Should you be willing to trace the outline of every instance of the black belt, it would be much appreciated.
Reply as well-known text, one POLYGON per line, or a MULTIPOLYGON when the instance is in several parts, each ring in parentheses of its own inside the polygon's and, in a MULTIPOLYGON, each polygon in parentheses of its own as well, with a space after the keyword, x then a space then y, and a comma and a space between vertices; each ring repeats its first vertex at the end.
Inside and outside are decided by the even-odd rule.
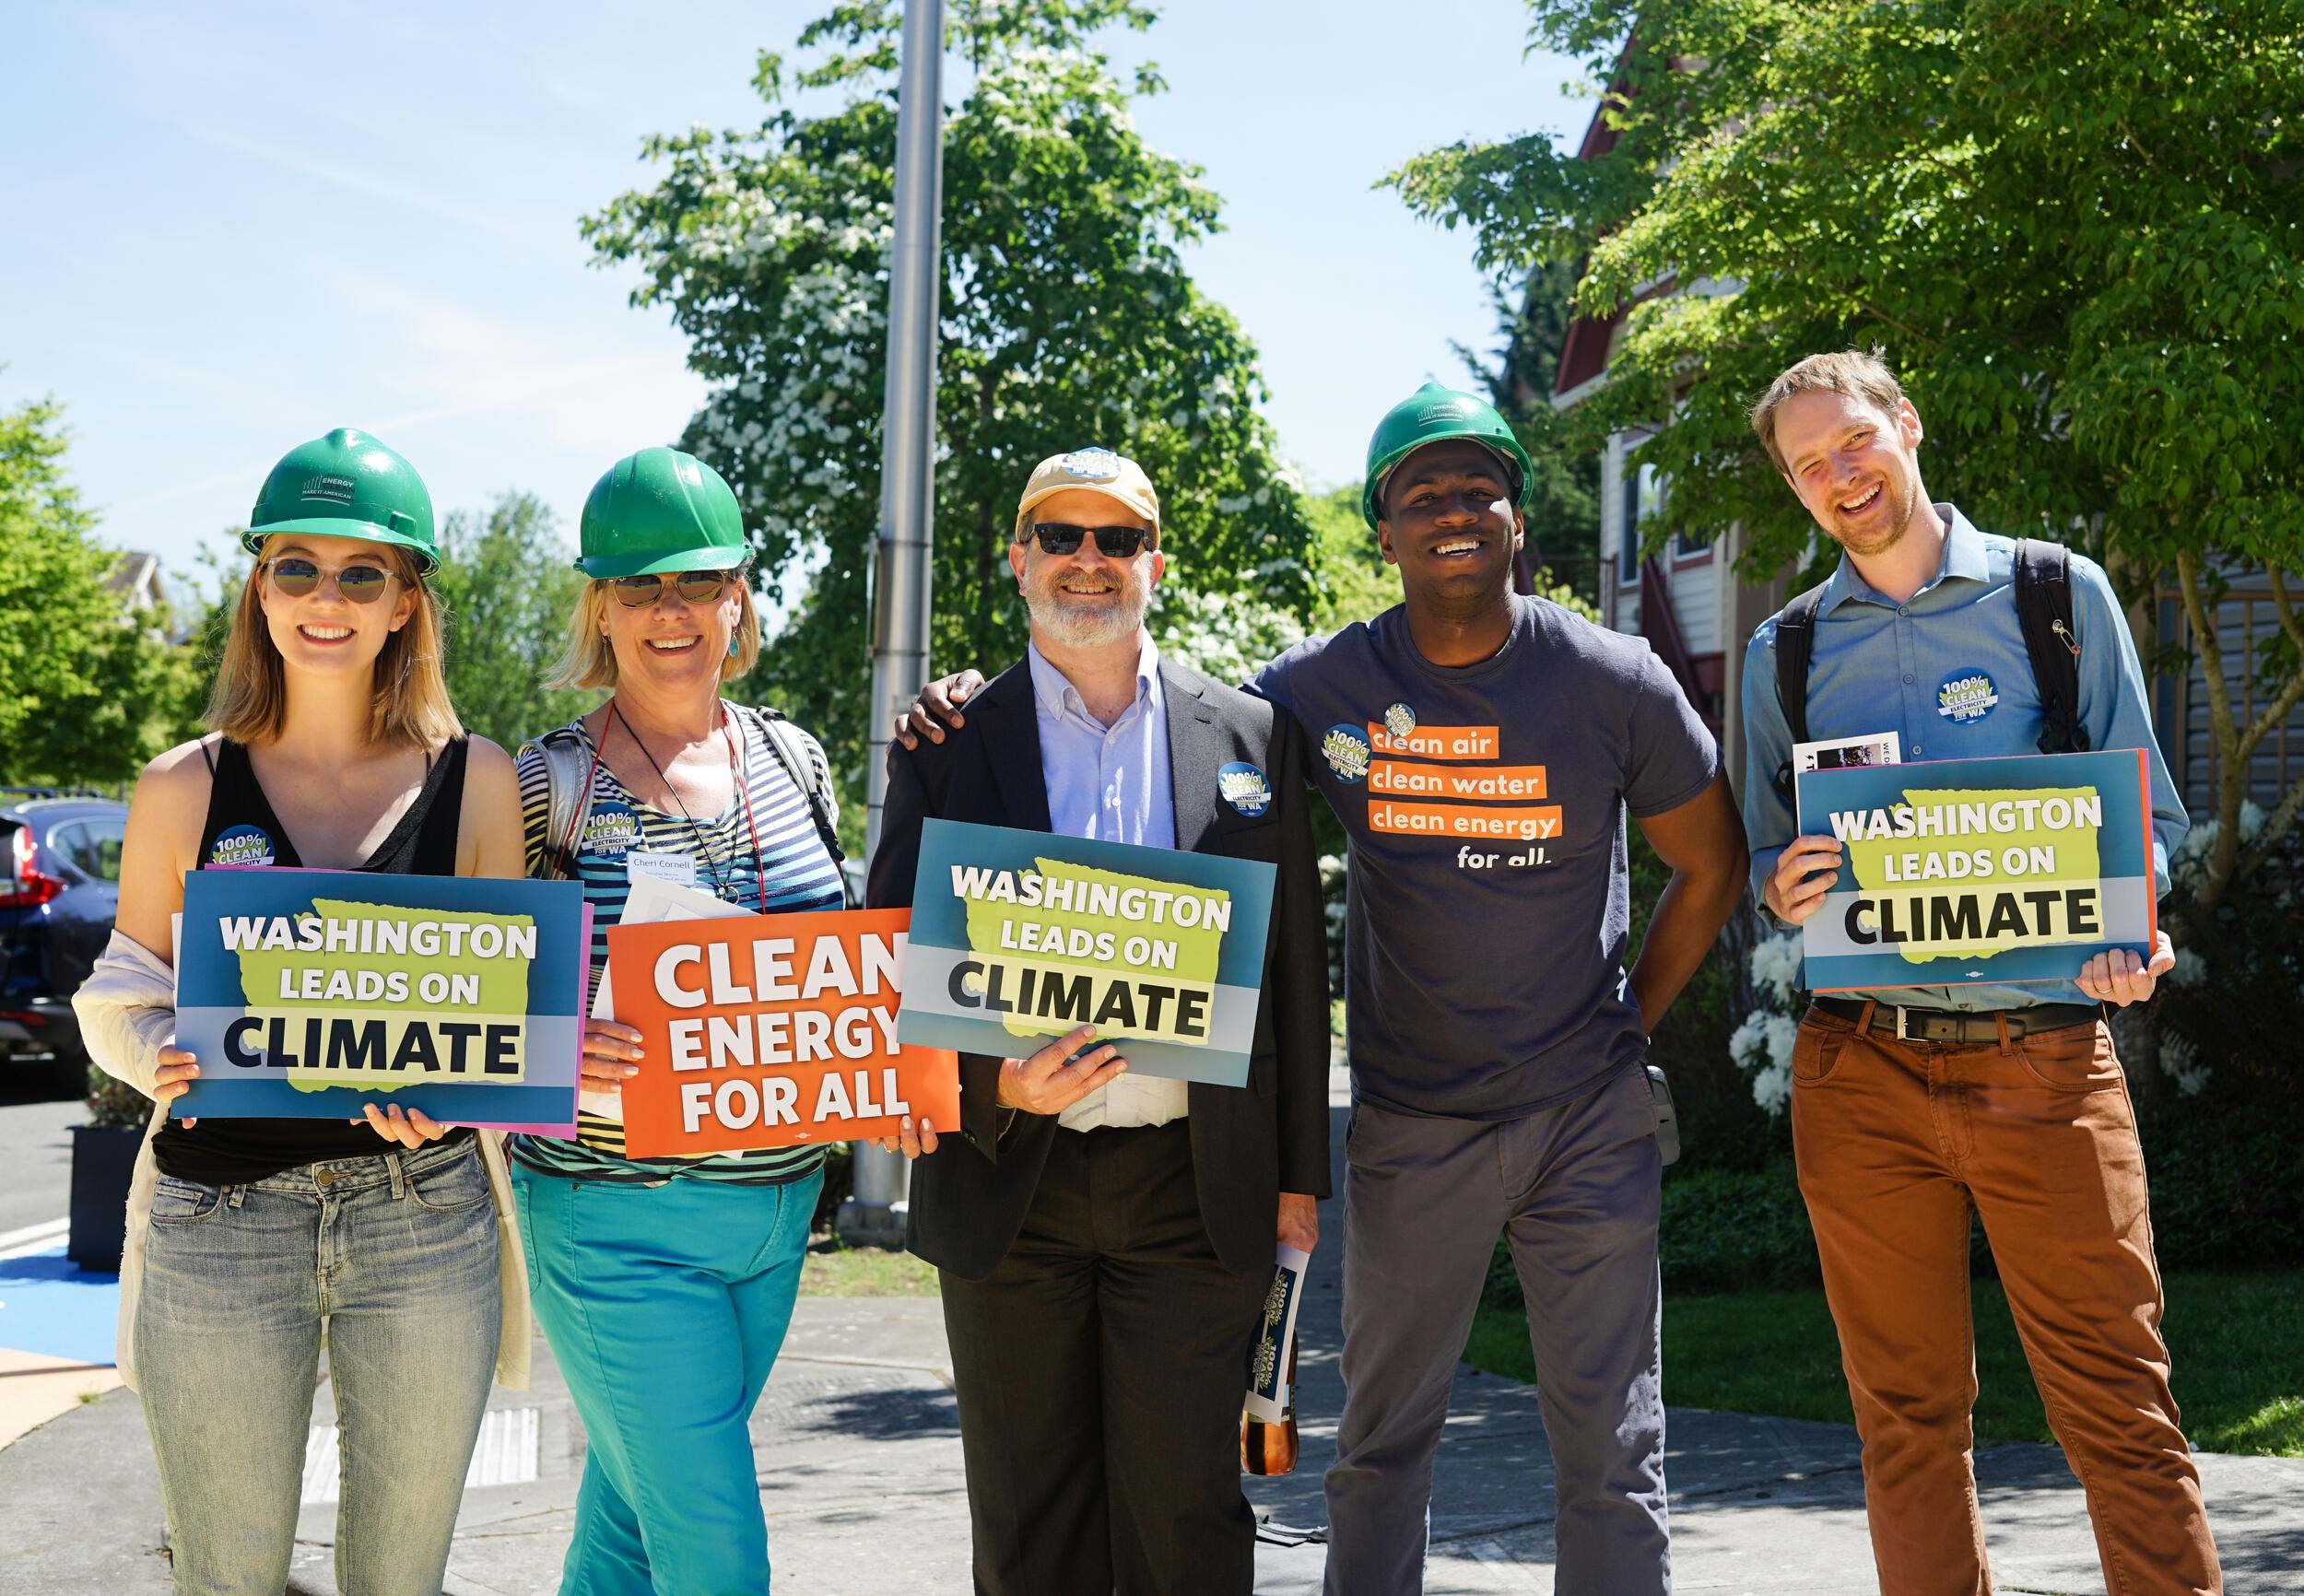
MULTIPOLYGON (((1965 1012, 1897 1006, 1875 1003, 1869 1029, 1903 1039, 1942 1043, 1997 1043, 2001 1038, 2000 1022, 2004 1018, 2008 1039, 2098 1021, 2103 1016, 2100 1004, 2045 1004, 2003 1011, 1965 1012)), ((1857 1024, 1868 1004, 1863 1001, 1817 996, 1810 1001, 1817 1011, 1857 1024)))

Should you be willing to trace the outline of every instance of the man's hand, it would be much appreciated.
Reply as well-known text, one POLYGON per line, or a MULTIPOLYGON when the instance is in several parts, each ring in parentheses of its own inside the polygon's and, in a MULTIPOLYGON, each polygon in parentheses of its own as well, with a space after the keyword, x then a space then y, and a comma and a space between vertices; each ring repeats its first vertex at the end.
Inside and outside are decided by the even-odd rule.
POLYGON ((2155 949, 2148 965, 2131 951, 2123 949, 2098 954, 2088 961, 2076 980, 2082 991, 2091 998, 2121 1007, 2150 999, 2158 978, 2173 968, 2176 956, 2168 932, 2158 932, 2155 949))
POLYGON ((1004 1059, 999 1072, 996 1100, 1000 1106, 1042 1115, 1057 1115, 1124 1072, 1127 1066, 1112 1045, 1094 1046, 1095 1027, 1084 1026, 1048 1044, 1027 1059, 1004 1059))
POLYGON ((1278 1197, 1277 1241, 1309 1254, 1316 1249, 1319 1238, 1316 1198, 1307 1194, 1282 1192, 1278 1197))
POLYGON ((1800 837, 1783 849, 1776 867, 1765 884, 1762 896, 1767 907, 1782 921, 1797 927, 1820 909, 1824 894, 1835 884, 1842 858, 1841 844, 1834 838, 1827 836, 1800 837))
POLYGON ((924 685, 908 714, 900 715, 894 723, 893 735, 909 750, 917 748, 920 737, 940 744, 945 738, 946 724, 957 729, 964 723, 959 708, 985 686, 983 675, 971 668, 924 685))

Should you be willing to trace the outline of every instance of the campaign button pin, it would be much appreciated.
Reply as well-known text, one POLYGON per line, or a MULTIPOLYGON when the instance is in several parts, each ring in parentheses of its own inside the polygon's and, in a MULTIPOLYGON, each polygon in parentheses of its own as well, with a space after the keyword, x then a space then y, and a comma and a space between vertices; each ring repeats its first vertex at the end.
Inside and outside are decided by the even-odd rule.
POLYGON ((1954 673, 1940 683, 1936 692, 1937 713, 1942 717, 1956 723, 1973 723, 1988 716, 2000 702, 1995 685, 1987 672, 1972 669, 1954 673))
POLYGON ((1334 772, 1343 781, 1357 782, 1364 779, 1369 769, 1372 751, 1370 742, 1363 730, 1348 723, 1339 723, 1331 727, 1322 737, 1321 752, 1334 772))
POLYGON ((1229 762, 1219 768, 1217 781, 1220 795, 1241 816, 1252 817, 1263 815, 1271 804, 1273 795, 1270 783, 1264 772, 1252 765, 1242 762, 1229 762))
POLYGON ((217 866, 271 866, 276 861, 275 846, 268 834, 257 827, 245 824, 228 827, 216 837, 207 863, 217 866))
POLYGON ((641 840, 641 823, 636 811, 620 802, 596 803, 585 818, 576 851, 581 855, 618 858, 641 840))

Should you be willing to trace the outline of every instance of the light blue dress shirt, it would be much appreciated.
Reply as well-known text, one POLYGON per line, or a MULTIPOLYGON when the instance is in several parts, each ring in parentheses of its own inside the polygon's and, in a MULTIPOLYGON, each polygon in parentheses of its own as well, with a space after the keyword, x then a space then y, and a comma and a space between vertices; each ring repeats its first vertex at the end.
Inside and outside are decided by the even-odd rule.
MULTIPOLYGON (((2015 541, 1979 531, 1951 504, 1936 504, 1950 527, 1937 574, 1902 604, 1867 584, 1845 554, 1825 588, 1817 614, 1806 702, 1809 738, 1814 741, 1897 731, 1906 760, 1918 761, 2036 754, 2044 722, 2014 597, 2015 541), (1998 702, 1977 719, 1957 719, 1938 705, 1939 687, 1982 675, 1998 702)), ((2155 737, 2138 655, 2110 583, 2099 565, 2075 551, 2069 557, 2078 657, 2078 717, 2093 750, 2144 749, 2150 775, 2155 888, 2168 891, 2168 860, 2190 825, 2155 737)), ((1757 628, 1746 650, 1742 693, 1746 744, 1742 807, 1751 850, 1751 879, 1756 898, 1796 830, 1793 810, 1775 792, 1774 776, 1791 751, 1791 733, 1777 695, 1774 617, 1757 628)), ((2093 1002, 2074 981, 1887 989, 1867 993, 1884 1003, 1972 1011, 2093 1002)))
MULTIPOLYGON (((1146 634, 1140 640, 1134 699, 1109 727, 1090 714, 1077 690, 1033 644, 1027 650, 1040 736, 1041 767, 1052 832, 1094 839, 1158 848, 1175 847, 1170 756, 1158 650, 1146 634)), ((1185 1083, 1124 1074, 1063 1111, 1059 1123, 1070 1129, 1157 1125, 1182 1116, 1188 1109, 1185 1083)))

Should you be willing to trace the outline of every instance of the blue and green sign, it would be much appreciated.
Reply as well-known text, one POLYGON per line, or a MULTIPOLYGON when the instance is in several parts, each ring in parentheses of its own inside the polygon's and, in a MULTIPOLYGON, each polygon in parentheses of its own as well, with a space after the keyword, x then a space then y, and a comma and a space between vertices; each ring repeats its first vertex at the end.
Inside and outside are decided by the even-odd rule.
POLYGON ((2140 750, 1826 769, 1801 774, 1797 790, 1799 834, 1838 838, 1844 852, 1840 878, 1803 928, 1806 983, 1814 991, 2074 980, 2093 954, 2120 947, 2149 957, 2157 931, 2147 766, 2140 750))
POLYGON ((178 1043, 198 1058, 202 1074, 174 1111, 182 1117, 359 1118, 366 1102, 396 1103, 456 1124, 562 1124, 573 1121, 585 973, 586 912, 576 884, 299 870, 201 871, 187 874, 178 966, 178 1043))
POLYGON ((924 824, 903 975, 897 1036, 907 1044, 1019 1057, 1083 1024, 1094 1024, 1102 1040, 1119 1041, 1132 1074, 1232 1086, 1247 1084, 1276 871, 1258 862, 932 819, 924 824))

